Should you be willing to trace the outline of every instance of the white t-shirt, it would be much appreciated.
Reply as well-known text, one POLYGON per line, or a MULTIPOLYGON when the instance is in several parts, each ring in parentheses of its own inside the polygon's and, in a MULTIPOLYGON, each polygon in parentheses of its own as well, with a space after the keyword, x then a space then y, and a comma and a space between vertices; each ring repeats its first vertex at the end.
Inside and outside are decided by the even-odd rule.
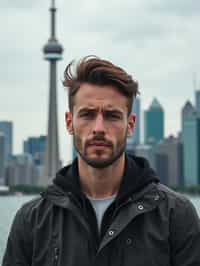
POLYGON ((101 225, 103 217, 104 214, 107 209, 115 199, 116 197, 116 195, 113 195, 113 196, 100 199, 93 198, 88 196, 87 197, 90 201, 95 211, 97 219, 99 232, 100 232, 101 225))

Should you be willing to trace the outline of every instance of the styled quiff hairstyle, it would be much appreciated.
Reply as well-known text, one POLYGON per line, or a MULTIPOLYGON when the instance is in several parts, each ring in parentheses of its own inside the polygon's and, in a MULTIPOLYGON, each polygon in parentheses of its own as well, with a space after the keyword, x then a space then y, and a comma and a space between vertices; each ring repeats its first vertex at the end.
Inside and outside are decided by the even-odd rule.
POLYGON ((74 98, 82 83, 87 83, 100 86, 104 86, 106 85, 115 87, 117 91, 118 91, 127 98, 128 108, 128 116, 131 112, 134 97, 139 93, 138 88, 138 83, 129 75, 121 68, 117 66, 106 60, 101 59, 95 56, 86 56, 77 63, 75 70, 74 67, 75 63, 74 60, 68 64, 65 70, 64 74, 64 78, 63 85, 68 88, 68 101, 70 112, 73 112, 74 98))

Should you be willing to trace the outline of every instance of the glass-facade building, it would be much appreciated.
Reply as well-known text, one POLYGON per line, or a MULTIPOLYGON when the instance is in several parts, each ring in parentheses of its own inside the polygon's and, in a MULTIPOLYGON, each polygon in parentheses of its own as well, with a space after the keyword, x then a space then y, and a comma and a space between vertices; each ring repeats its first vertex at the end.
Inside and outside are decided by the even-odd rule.
POLYGON ((33 158, 36 165, 44 164, 44 157, 46 144, 47 138, 46 136, 40 136, 38 137, 30 137, 25 141, 24 142, 24 153, 27 154, 25 153, 31 154, 33 158))
POLYGON ((154 98, 149 108, 144 113, 144 142, 147 144, 153 141, 157 143, 164 138, 164 113, 163 109, 161 105, 156 98, 154 98))
POLYGON ((4 135, 5 139, 5 158, 6 162, 8 161, 12 154, 13 146, 13 123, 10 121, 0 121, 0 133, 1 131, 4 135))
POLYGON ((157 145, 156 152, 156 169, 162 183, 172 187, 175 187, 183 185, 183 181, 182 166, 183 168, 182 161, 182 143, 180 139, 181 138, 176 138, 172 136, 167 137, 169 138, 165 138, 157 145))
POLYGON ((5 137, 3 133, 1 131, 0 133, 0 178, 3 178, 4 177, 5 163, 5 137))
POLYGON ((33 155, 36 154, 34 153, 45 152, 46 140, 46 136, 40 136, 38 137, 30 137, 25 141, 24 142, 24 153, 29 153, 29 154, 33 155))
POLYGON ((184 175, 184 184, 187 185, 196 185, 200 184, 200 117, 197 113, 195 108, 194 108, 190 102, 187 102, 182 111, 182 133, 183 149, 184 171, 183 169, 184 175))
POLYGON ((195 93, 195 106, 198 113, 200 113, 200 90, 196 90, 195 93))

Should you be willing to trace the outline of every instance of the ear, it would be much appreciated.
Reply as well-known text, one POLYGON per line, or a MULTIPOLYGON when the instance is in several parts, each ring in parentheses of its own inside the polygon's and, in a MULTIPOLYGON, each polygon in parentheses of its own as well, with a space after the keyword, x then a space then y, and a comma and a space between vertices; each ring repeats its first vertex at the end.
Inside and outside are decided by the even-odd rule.
POLYGON ((128 138, 130 136, 132 136, 136 120, 136 115, 134 114, 130 114, 128 118, 128 123, 127 134, 128 138))
POLYGON ((72 135, 73 135, 73 129, 72 120, 72 116, 71 112, 66 112, 65 115, 65 120, 66 128, 69 134, 72 135))

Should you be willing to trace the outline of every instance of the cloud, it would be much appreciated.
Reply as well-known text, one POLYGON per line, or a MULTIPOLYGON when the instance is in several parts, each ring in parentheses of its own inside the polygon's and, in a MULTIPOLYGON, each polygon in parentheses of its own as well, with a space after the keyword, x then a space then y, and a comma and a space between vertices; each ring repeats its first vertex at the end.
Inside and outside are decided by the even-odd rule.
POLYGON ((43 1, 37 0, 32 1, 20 0, 1 0, 0 5, 0 9, 17 9, 19 10, 24 9, 28 10, 29 9, 36 8, 40 6, 40 8, 42 4, 43 6, 42 2, 44 2, 44 0, 43 1))
POLYGON ((163 1, 159 0, 154 0, 156 1, 150 1, 150 3, 153 3, 150 8, 153 11, 157 13, 162 13, 162 15, 172 15, 185 17, 198 16, 199 16, 200 12, 200 2, 195 0, 178 0, 174 1, 174 0, 163 1))

